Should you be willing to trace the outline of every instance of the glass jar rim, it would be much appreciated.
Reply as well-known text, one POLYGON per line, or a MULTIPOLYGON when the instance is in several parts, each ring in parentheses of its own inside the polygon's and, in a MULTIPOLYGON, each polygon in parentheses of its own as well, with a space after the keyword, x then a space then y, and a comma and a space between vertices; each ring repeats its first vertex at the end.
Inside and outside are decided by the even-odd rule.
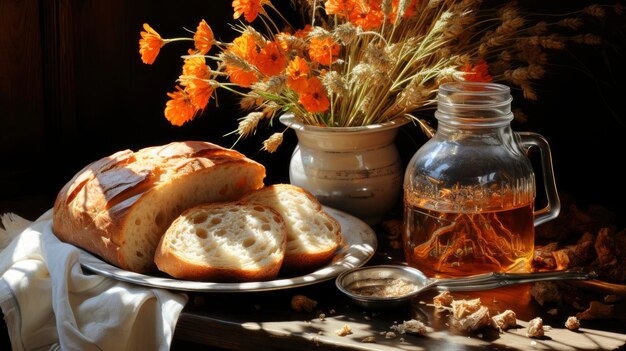
POLYGON ((473 126, 494 126, 508 124, 513 118, 511 107, 512 98, 509 87, 503 84, 482 82, 449 82, 440 84, 437 97, 437 110, 434 116, 440 121, 451 124, 473 126))

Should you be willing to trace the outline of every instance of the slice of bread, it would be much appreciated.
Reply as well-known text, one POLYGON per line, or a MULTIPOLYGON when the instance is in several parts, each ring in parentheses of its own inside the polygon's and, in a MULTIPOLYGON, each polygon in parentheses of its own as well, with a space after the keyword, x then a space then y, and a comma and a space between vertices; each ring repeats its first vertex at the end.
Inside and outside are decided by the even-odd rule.
POLYGON ((272 208, 258 204, 226 202, 195 206, 185 211, 173 222, 159 242, 155 255, 155 262, 159 270, 180 279, 221 282, 237 282, 270 280, 276 277, 283 261, 286 241, 286 228, 282 217, 272 208))
POLYGON ((335 252, 340 245, 342 240, 340 224, 324 210, 319 202, 311 193, 300 187, 289 184, 274 184, 250 192, 242 197, 241 201, 259 203, 273 208, 284 217, 287 228, 287 243, 283 265, 283 272, 297 272, 310 271, 327 263, 333 258, 335 252))
POLYGON ((55 201, 53 215, 53 229, 59 239, 83 248, 101 257, 108 262, 123 269, 143 273, 155 270, 154 253, 159 240, 173 220, 186 209, 195 205, 211 202, 234 201, 247 192, 262 187, 265 176, 264 166, 236 151, 214 144, 198 141, 185 141, 141 149, 137 151, 124 150, 91 163, 73 177, 60 191, 55 201))

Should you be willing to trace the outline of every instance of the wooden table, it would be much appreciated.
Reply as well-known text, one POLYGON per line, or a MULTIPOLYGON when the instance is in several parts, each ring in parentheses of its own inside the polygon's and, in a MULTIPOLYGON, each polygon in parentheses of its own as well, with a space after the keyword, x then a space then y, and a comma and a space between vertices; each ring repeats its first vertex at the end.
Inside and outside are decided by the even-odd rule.
MULTIPOLYGON (((530 294, 531 284, 526 284, 473 293, 453 293, 455 299, 480 297, 482 302, 489 307, 492 313, 511 309, 517 313, 518 326, 501 334, 490 328, 471 333, 456 331, 449 327, 449 315, 435 312, 431 304, 435 292, 427 292, 415 298, 411 303, 399 308, 383 310, 367 310, 355 305, 334 286, 334 279, 314 285, 284 290, 266 292, 226 293, 193 293, 177 324, 175 339, 231 350, 483 350, 603 350, 626 349, 626 298, 615 305, 618 318, 601 320, 581 320, 581 330, 576 332, 565 329, 564 324, 567 317, 578 312, 569 304, 540 306, 530 294), (414 318, 424 322, 433 330, 424 336, 407 334, 386 338, 391 326, 414 318), (544 324, 551 326, 543 338, 527 338, 526 333, 527 322, 537 316, 542 317, 544 324), (312 312, 297 312, 291 308, 290 302, 293 295, 303 295, 319 303, 312 312), (341 337, 335 332, 345 325, 349 326, 353 333, 341 337), (375 343, 362 342, 366 337, 374 337, 375 343), (555 307, 558 313, 554 316, 546 312, 555 307)), ((384 238, 379 238, 379 248, 375 256, 368 264, 397 263, 400 251, 384 245, 384 238)), ((604 295, 584 289, 572 288, 570 295, 582 304, 591 299, 603 301, 604 295)))

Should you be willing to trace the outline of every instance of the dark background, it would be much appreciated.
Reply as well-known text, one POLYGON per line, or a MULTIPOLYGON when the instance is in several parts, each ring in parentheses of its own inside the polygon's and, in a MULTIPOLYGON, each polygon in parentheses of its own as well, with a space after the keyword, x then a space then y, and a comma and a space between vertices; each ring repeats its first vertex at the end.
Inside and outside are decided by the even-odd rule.
MULTIPOLYGON (((78 171, 89 162, 127 148, 134 149, 180 140, 206 140, 230 147, 236 138, 222 136, 236 127, 237 119, 242 116, 233 95, 223 90, 218 93, 219 108, 212 101, 207 113, 181 127, 172 127, 163 115, 167 92, 173 91, 182 63, 180 56, 191 42, 166 45, 153 65, 142 64, 138 51, 138 42, 143 23, 147 22, 164 37, 185 36, 185 27, 194 30, 201 18, 212 26, 217 38, 227 41, 236 36, 228 24, 233 23, 231 0, 156 1, 54 0, 0 0, 0 159, 0 213, 11 211, 33 220, 51 206, 58 191, 78 171)), ((530 120, 526 123, 514 123, 514 129, 534 131, 544 135, 551 144, 558 187, 561 192, 572 194, 580 204, 601 204, 620 211, 624 209, 625 182, 623 174, 626 131, 626 89, 623 82, 626 61, 623 17, 617 24, 598 21, 596 29, 605 36, 606 43, 593 49, 575 46, 559 53, 542 84, 536 87, 539 101, 527 102, 514 90, 514 108, 522 108, 530 120)), ((262 129, 257 136, 238 143, 235 148, 265 165, 268 173, 266 183, 288 182, 288 160, 296 142, 295 136, 288 131, 283 145, 275 155, 259 152, 261 142, 268 134, 262 129)), ((536 12, 566 12, 589 5, 591 1, 520 1, 521 6, 536 12)), ((402 156, 407 161, 425 139, 416 127, 406 126, 397 138, 402 156)), ((289 9, 288 0, 274 1, 280 8, 289 9)))

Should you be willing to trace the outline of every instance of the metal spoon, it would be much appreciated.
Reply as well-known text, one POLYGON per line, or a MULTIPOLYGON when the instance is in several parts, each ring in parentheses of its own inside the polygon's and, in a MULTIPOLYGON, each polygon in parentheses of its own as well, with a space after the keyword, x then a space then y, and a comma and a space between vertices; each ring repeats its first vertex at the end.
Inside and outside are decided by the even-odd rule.
POLYGON ((578 270, 572 270, 528 273, 503 273, 495 272, 457 278, 447 278, 443 279, 429 278, 420 271, 412 267, 397 265, 360 266, 343 272, 335 280, 337 288, 352 299, 355 303, 363 307, 370 308, 393 307, 401 305, 408 301, 413 297, 427 290, 432 289, 452 291, 473 291, 486 290, 516 284, 542 281, 565 280, 585 280, 597 277, 594 272, 578 270))

